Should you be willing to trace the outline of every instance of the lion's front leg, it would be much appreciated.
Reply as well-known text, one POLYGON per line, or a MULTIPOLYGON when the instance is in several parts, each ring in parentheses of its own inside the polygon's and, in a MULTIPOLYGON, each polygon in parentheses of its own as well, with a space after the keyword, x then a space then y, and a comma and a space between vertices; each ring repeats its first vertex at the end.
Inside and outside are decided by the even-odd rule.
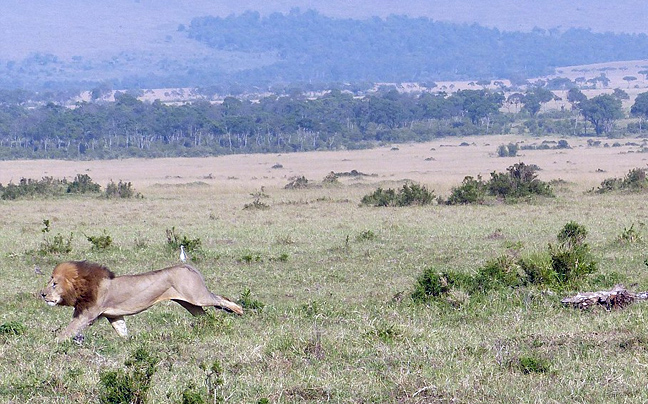
POLYGON ((128 332, 126 324, 123 316, 119 316, 121 317, 106 318, 120 337, 126 337, 128 336, 128 332))
POLYGON ((76 312, 73 319, 63 331, 59 334, 57 338, 58 342, 61 342, 69 338, 74 337, 80 334, 83 330, 89 326, 95 321, 96 317, 91 315, 85 314, 76 315, 76 312))

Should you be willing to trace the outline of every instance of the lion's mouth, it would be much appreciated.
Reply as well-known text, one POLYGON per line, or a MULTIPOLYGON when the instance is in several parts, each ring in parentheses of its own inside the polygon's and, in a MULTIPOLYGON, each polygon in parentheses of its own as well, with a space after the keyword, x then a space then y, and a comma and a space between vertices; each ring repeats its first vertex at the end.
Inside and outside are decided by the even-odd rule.
POLYGON ((56 306, 58 304, 58 300, 51 300, 44 298, 45 301, 48 306, 56 306))

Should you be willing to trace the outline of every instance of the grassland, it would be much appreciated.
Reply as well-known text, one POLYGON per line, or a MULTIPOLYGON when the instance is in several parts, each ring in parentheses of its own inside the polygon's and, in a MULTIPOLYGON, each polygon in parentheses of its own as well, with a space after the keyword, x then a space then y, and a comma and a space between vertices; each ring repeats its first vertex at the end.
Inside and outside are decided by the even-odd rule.
MULTIPOLYGON (((596 194, 584 192, 609 177, 622 177, 630 168, 645 167, 645 156, 637 146, 588 147, 585 139, 568 139, 573 149, 524 151, 517 158, 497 158, 495 149, 513 138, 446 139, 430 144, 401 145, 365 151, 219 157, 207 159, 132 160, 85 162, 0 162, 0 182, 45 176, 72 178, 77 173, 86 173, 103 186, 111 179, 130 181, 144 199, 116 200, 81 197, 0 202, 0 280, 0 324, 21 324, 24 332, 0 334, 0 402, 95 403, 101 391, 100 373, 124 367, 125 360, 140 346, 160 358, 149 394, 152 402, 182 402, 182 392, 191 385, 201 389, 207 375, 203 368, 217 361, 222 365, 224 383, 217 393, 231 403, 255 403, 266 397, 271 402, 422 403, 647 402, 648 343, 645 302, 616 311, 580 312, 560 306, 560 298, 571 291, 552 292, 541 288, 509 289, 474 298, 459 308, 414 304, 409 298, 417 277, 427 267, 473 273, 488 260, 506 253, 523 255, 543 252, 567 221, 577 221, 589 230, 588 241, 601 269, 586 282, 586 287, 605 288, 619 280, 635 290, 648 290, 647 248, 645 242, 620 243, 619 236, 632 225, 646 241, 648 214, 643 193, 596 194), (207 318, 193 318, 172 302, 127 319, 131 337, 121 340, 104 320, 87 330, 83 344, 53 342, 57 330, 66 325, 72 314, 68 308, 48 308, 37 296, 54 264, 66 259, 87 259, 100 262, 121 274, 163 267, 177 262, 177 252, 167 249, 165 230, 173 228, 188 237, 201 239, 203 252, 196 263, 213 292, 238 299, 249 288, 251 298, 266 305, 259 311, 249 310, 242 318, 219 312, 207 318), (396 188, 406 179, 419 181, 443 197, 466 176, 500 171, 519 161, 540 166, 542 180, 562 179, 554 197, 515 204, 389 208, 359 207, 360 198, 379 186, 396 188), (34 253, 46 237, 73 234, 71 254, 42 256, 34 253), (339 186, 318 186, 327 173, 355 170, 371 175, 341 178, 339 186), (93 250, 83 235, 99 235, 105 230, 115 240, 107 250, 93 250), (282 188, 293 175, 305 175, 314 187, 295 191, 282 188), (541 371, 529 371, 519 365, 526 358, 542 361, 541 371), (270 209, 242 209, 255 199, 254 193, 270 209), (51 220, 51 233, 42 233, 44 218, 51 220)), ((527 144, 544 140, 526 138, 527 144)))

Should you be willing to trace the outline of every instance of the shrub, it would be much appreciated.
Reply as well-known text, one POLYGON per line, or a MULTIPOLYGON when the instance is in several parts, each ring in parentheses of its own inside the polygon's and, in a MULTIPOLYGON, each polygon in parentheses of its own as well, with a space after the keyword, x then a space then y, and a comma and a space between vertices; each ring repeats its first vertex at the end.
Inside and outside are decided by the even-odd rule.
POLYGON ((243 209, 246 210, 266 210, 270 208, 271 207, 267 204, 263 202, 261 202, 259 198, 255 198, 252 202, 244 205, 243 209))
POLYGON ((190 383, 187 388, 183 391, 182 396, 182 404, 205 404, 206 402, 203 397, 203 395, 196 386, 192 383, 190 383))
POLYGON ((517 260, 507 255, 503 255, 494 259, 487 261, 485 265, 480 268, 474 278, 472 292, 478 292, 485 293, 495 289, 500 289, 510 287, 517 287, 526 284, 526 275, 517 260))
POLYGON ((412 183, 413 184, 409 184, 405 183, 399 192, 397 202, 398 206, 425 205, 431 204, 434 199, 434 192, 429 190, 424 186, 412 183))
POLYGON ((647 169, 641 168, 634 168, 629 171, 623 179, 617 178, 609 178, 604 180, 594 192, 599 193, 603 193, 620 190, 640 191, 648 189, 648 184, 647 169))
POLYGON ((423 185, 405 183, 398 193, 392 189, 383 190, 382 188, 376 189, 372 194, 366 195, 361 199, 361 204, 366 205, 379 207, 396 206, 401 207, 415 205, 424 205, 431 204, 435 199, 434 191, 430 191, 423 185))
POLYGON ((131 182, 122 182, 121 180, 116 184, 111 180, 109 184, 107 184, 104 194, 106 198, 131 198, 135 197, 140 198, 143 196, 139 193, 135 193, 131 182))
POLYGON ((362 198, 361 203, 363 205, 367 205, 379 207, 396 206, 396 192, 392 189, 383 190, 383 189, 379 187, 372 194, 366 195, 362 198))
POLYGON ((25 334, 26 328, 22 323, 15 321, 10 321, 0 325, 0 336, 4 336, 13 335, 15 336, 25 334))
POLYGON ((11 182, 5 186, 0 185, 0 198, 4 200, 12 200, 29 197, 31 198, 39 196, 58 196, 63 194, 67 188, 67 181, 55 179, 52 177, 44 177, 40 180, 21 178, 18 184, 14 184, 11 182))
POLYGON ((646 173, 646 169, 642 168, 634 168, 628 172, 623 180, 623 188, 631 190, 643 190, 648 188, 648 182, 646 173))
POLYGON ((556 246, 549 244, 548 248, 551 261, 551 267, 554 273, 554 277, 559 285, 568 285, 578 281, 585 275, 596 272, 598 268, 597 262, 592 258, 589 247, 585 240, 587 233, 586 229, 582 226, 572 221, 567 223, 559 233, 557 237, 560 243, 556 246))
POLYGON ((332 171, 324 177, 323 182, 322 180, 323 185, 330 186, 335 186, 340 185, 339 176, 334 172, 332 171))
POLYGON ((308 180, 304 177, 306 176, 297 176, 289 179, 290 181, 285 187, 285 189, 300 189, 307 188, 308 186, 308 180))
POLYGON ((626 243, 626 244, 639 242, 641 241, 641 237, 638 231, 634 229, 634 224, 633 224, 628 228, 624 228, 623 232, 621 234, 618 238, 619 243, 626 243))
POLYGON ((473 279, 468 275, 449 271, 439 272, 430 267, 425 269, 421 275, 417 279, 414 290, 410 296, 415 302, 422 303, 426 303, 430 301, 442 301, 449 302, 451 292, 455 289, 473 289, 473 279))
POLYGON ((263 310, 265 304, 258 300, 252 298, 251 291, 248 287, 243 292, 237 302, 242 308, 249 310, 253 310, 259 312, 263 310))
POLYGON ((200 238, 191 239, 185 235, 181 235, 177 233, 175 227, 170 228, 172 229, 166 229, 167 246, 174 251, 180 251, 180 246, 184 246, 185 250, 189 252, 196 252, 200 250, 202 243, 200 238))
POLYGON ((365 230, 360 233, 356 238, 357 241, 372 241, 377 239, 377 235, 371 230, 365 230))
POLYGON ((89 236, 85 235, 87 241, 91 243, 93 250, 102 250, 107 248, 111 246, 113 241, 111 237, 104 228, 102 235, 96 236, 89 236))
POLYGON ((508 145, 500 145, 497 150, 497 153, 499 157, 516 157, 519 149, 519 147, 517 144, 513 143, 509 143, 508 145))
POLYGON ((476 179, 471 176, 466 176, 463 181, 461 186, 452 188, 451 194, 446 203, 452 205, 478 203, 480 204, 484 202, 487 194, 487 187, 480 175, 476 179))
POLYGON ((507 198, 508 197, 518 198, 532 195, 553 196, 553 192, 549 184, 538 179, 536 172, 540 169, 534 165, 530 165, 520 162, 508 167, 506 173, 491 173, 491 178, 487 185, 489 192, 493 195, 507 198))
POLYGON ((101 189, 101 185, 94 183, 90 176, 86 174, 77 174, 75 178, 72 182, 68 184, 67 193, 99 193, 101 189))
POLYGON ((72 247, 73 233, 70 233, 69 237, 66 238, 59 233, 52 237, 45 237, 39 248, 38 253, 43 256, 51 254, 56 254, 61 255, 70 253, 72 251, 72 247))
POLYGON ((100 396, 100 403, 126 403, 145 404, 147 400, 148 391, 151 385, 151 381, 156 369, 159 359, 142 348, 138 348, 125 363, 126 370, 105 371, 100 373, 100 382, 102 389, 100 396))
POLYGON ((575 286, 585 275, 597 272, 597 263, 593 258, 585 241, 587 232, 584 227, 574 222, 568 222, 558 234, 559 245, 548 244, 548 254, 536 254, 518 259, 510 255, 504 255, 488 261, 478 269, 474 276, 452 272, 439 272, 429 267, 418 277, 411 296, 415 302, 443 301, 456 305, 467 300, 458 292, 466 292, 470 294, 484 294, 494 290, 534 285, 562 288, 566 286, 575 286))

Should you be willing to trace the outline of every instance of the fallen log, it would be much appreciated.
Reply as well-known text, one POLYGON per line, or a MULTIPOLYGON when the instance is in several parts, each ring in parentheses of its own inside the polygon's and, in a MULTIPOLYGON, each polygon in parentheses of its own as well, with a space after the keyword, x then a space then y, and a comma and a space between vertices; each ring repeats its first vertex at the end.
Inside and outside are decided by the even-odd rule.
POLYGON ((648 292, 640 292, 636 293, 629 291, 622 285, 619 284, 614 286, 611 290, 606 291, 588 292, 581 292, 574 296, 565 298, 560 301, 565 305, 581 309, 587 309, 592 307, 601 306, 608 310, 626 307, 638 300, 648 300, 648 292))

